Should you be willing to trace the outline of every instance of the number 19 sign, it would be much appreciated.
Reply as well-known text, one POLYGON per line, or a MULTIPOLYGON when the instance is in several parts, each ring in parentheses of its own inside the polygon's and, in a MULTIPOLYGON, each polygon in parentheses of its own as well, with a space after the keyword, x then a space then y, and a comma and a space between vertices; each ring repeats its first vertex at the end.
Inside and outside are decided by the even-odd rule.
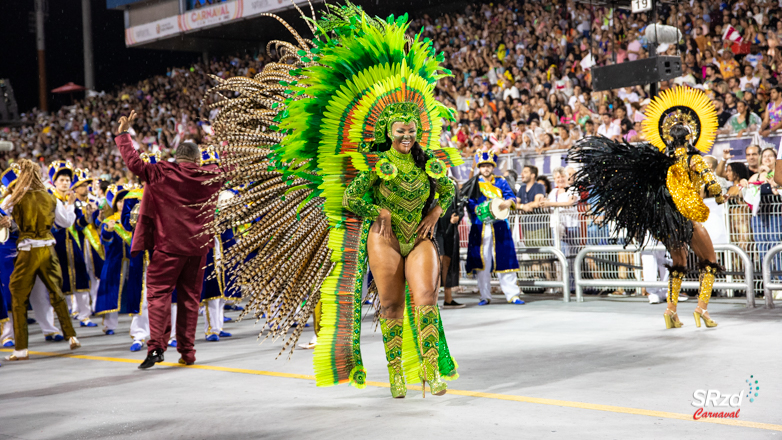
POLYGON ((648 11, 652 9, 652 0, 631 0, 631 7, 632 13, 638 13, 648 11))

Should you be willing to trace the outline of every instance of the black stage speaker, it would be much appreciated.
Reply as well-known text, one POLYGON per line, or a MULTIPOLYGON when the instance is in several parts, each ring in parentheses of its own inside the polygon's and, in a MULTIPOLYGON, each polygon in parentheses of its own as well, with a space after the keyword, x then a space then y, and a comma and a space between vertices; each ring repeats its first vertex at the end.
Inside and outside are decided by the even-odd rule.
POLYGON ((5 123, 11 123, 18 122, 20 119, 18 111, 18 106, 10 83, 8 79, 0 78, 0 124, 5 123))
POLYGON ((658 56, 649 58, 600 67, 593 67, 592 76, 593 74, 592 87, 594 91, 601 91, 648 84, 676 78, 682 76, 681 58, 677 56, 658 56))

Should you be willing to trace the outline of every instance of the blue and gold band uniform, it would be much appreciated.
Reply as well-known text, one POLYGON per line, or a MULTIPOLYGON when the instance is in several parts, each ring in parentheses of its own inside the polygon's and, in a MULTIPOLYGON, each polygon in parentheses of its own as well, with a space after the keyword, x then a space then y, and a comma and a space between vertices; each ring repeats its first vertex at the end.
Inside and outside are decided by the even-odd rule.
MULTIPOLYGON (((101 274, 101 281, 98 292, 95 310, 96 315, 101 315, 119 312, 128 275, 128 267, 130 252, 131 233, 124 228, 120 220, 120 213, 116 212, 101 223, 100 234, 105 253, 105 258, 101 274)), ((123 185, 111 185, 107 192, 107 201, 116 211, 118 200, 124 198, 128 191, 123 185)))
MULTIPOLYGON (((82 249, 88 272, 92 271, 98 279, 102 271, 102 267, 105 257, 105 253, 100 238, 100 234, 98 230, 98 222, 99 210, 94 210, 88 218, 85 212, 86 205, 92 201, 92 195, 90 194, 87 201, 78 200, 76 203, 76 220, 74 224, 75 228, 81 235, 82 249)), ((92 180, 88 170, 84 169, 75 169, 73 181, 71 188, 75 188, 81 185, 92 185, 92 180)))
MULTIPOLYGON (((142 305, 143 283, 146 266, 145 262, 149 262, 149 256, 147 250, 133 257, 128 255, 129 262, 128 267, 128 276, 122 303, 122 312, 134 315, 140 313, 142 309, 142 305)), ((125 197, 123 209, 120 215, 120 221, 124 229, 132 234, 135 226, 135 219, 138 213, 144 190, 141 188, 132 188, 125 197)))
MULTIPOLYGON (((62 294, 67 295, 89 292, 90 288, 90 281, 85 264, 81 237, 75 227, 63 228, 55 225, 52 232, 56 241, 55 248, 62 270, 62 294)), ((74 174, 74 169, 69 161, 55 161, 49 167, 49 175, 52 185, 60 175, 68 175, 73 182, 74 174)), ((56 198, 67 204, 67 196, 54 188, 52 192, 56 198)))
MULTIPOLYGON (((0 344, 6 347, 11 347, 14 345, 12 328, 10 323, 12 299, 9 287, 10 277, 14 267, 14 260, 17 254, 16 245, 18 237, 18 230, 11 230, 9 236, 5 243, 0 243, 0 327, 3 328, 3 337, 0 344)), ((3 200, 9 194, 16 182, 18 175, 18 166, 13 165, 4 172, 0 178, 0 190, 3 200)), ((0 215, 5 216, 9 215, 4 210, 0 209, 0 215)))
MULTIPOLYGON (((224 269, 215 264, 220 261, 225 250, 235 243, 233 230, 230 229, 215 237, 215 246, 208 251, 207 256, 201 295, 201 303, 204 308, 205 318, 205 336, 208 341, 219 341, 219 337, 228 337, 232 334, 223 331, 224 313, 224 305, 230 295, 236 295, 232 282, 232 278, 224 273, 224 269)), ((201 150, 201 165, 214 164, 219 164, 220 159, 214 148, 210 146, 201 150)), ((219 200, 232 197, 236 193, 229 191, 225 191, 220 194, 219 200)), ((218 210, 220 205, 218 200, 218 210)))
MULTIPOLYGON (((504 178, 492 175, 488 180, 479 175, 477 178, 479 183, 479 190, 477 198, 471 197, 468 201, 468 214, 472 223, 469 235, 466 268, 467 273, 483 270, 490 270, 494 273, 503 273, 519 271, 519 266, 511 232, 506 221, 497 221, 488 226, 493 228, 494 246, 493 267, 484 267, 481 249, 484 225, 476 214, 475 210, 478 205, 490 199, 499 198, 506 200, 516 200, 515 193, 504 178)), ((478 166, 485 163, 489 163, 496 166, 497 156, 486 152, 476 154, 476 161, 478 166)))

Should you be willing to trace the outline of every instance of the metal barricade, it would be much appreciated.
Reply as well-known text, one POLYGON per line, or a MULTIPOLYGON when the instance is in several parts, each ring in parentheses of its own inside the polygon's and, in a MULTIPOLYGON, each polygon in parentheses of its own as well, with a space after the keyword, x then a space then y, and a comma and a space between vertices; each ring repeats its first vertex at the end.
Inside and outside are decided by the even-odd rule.
MULTIPOLYGON (((667 283, 662 281, 643 281, 596 279, 585 280, 582 276, 581 266, 588 253, 603 252, 627 252, 638 253, 642 250, 649 251, 660 251, 666 249, 662 246, 647 246, 644 250, 630 244, 626 247, 619 245, 610 245, 606 246, 586 246, 577 255, 574 262, 576 299, 579 303, 583 301, 583 287, 646 287, 663 288, 667 287, 667 283)), ((731 251, 740 257, 744 264, 744 282, 714 282, 714 289, 732 289, 745 290, 747 294, 747 307, 755 307, 754 280, 753 264, 746 252, 734 244, 718 244, 714 246, 715 251, 731 251)), ((699 288, 699 283, 694 281, 682 282, 682 289, 695 289, 699 288)))
MULTIPOLYGON (((536 210, 532 213, 522 214, 518 211, 512 212, 507 221, 515 244, 517 257, 521 267, 517 275, 518 283, 522 290, 526 288, 555 288, 562 289, 564 302, 570 302, 570 267, 567 256, 559 247, 560 238, 557 232, 551 230, 551 213, 543 210, 536 210), (544 262, 537 264, 537 259, 532 255, 552 254, 559 264, 559 270, 550 268, 550 263, 544 262), (522 222, 522 215, 526 221, 522 222)), ((466 258, 470 225, 466 218, 459 224, 460 242, 460 255, 462 259, 461 277, 468 277, 463 264, 466 258)), ((492 280, 497 282, 497 277, 493 275, 492 280)))
MULTIPOLYGON (((611 237, 612 225, 602 224, 602 219, 590 217, 587 212, 588 206, 580 204, 573 208, 536 209, 531 212, 514 211, 507 220, 517 248, 520 265, 519 284, 523 290, 540 288, 543 283, 562 283, 561 268, 556 265, 559 257, 536 256, 524 248, 551 248, 559 250, 567 259, 571 282, 575 277, 573 272, 577 267, 582 274, 588 272, 593 279, 611 279, 611 283, 601 287, 614 287, 619 293, 632 288, 637 292, 648 285, 640 283, 642 270, 641 255, 637 252, 609 250, 611 245, 623 245, 624 237, 611 237), (586 247, 590 247, 590 257, 575 265, 574 258, 586 247)), ((747 295, 747 303, 754 303, 754 296, 763 295, 773 305, 773 298, 768 298, 770 292, 775 289, 776 284, 772 283, 772 289, 766 290, 763 278, 765 258, 770 258, 767 268, 773 266, 782 271, 782 252, 769 252, 773 247, 782 241, 782 196, 763 196, 758 211, 753 214, 752 209, 740 198, 733 198, 723 206, 723 220, 722 236, 718 232, 711 232, 715 241, 725 240, 729 244, 715 244, 718 261, 726 270, 725 281, 738 288, 726 287, 724 293, 729 297, 744 293, 746 280, 751 280, 753 291, 747 295), (757 278, 743 278, 748 272, 757 278), (741 252, 736 251, 732 246, 737 246, 741 252)), ((462 249, 467 247, 470 224, 467 216, 459 226, 462 249)), ((690 254, 688 259, 691 266, 695 263, 694 255, 690 254)))
POLYGON ((517 256, 520 254, 538 254, 549 253, 554 255, 560 263, 561 271, 561 280, 519 280, 519 286, 524 287, 561 288, 563 292, 563 302, 570 302, 570 287, 569 289, 570 279, 569 274, 570 274, 568 261, 564 253, 555 247, 530 248, 522 247, 523 248, 516 247, 517 256))
POLYGON ((782 290, 782 283, 778 283, 772 282, 772 261, 775 255, 782 252, 782 243, 770 248, 764 257, 762 267, 762 276, 764 289, 765 307, 768 308, 774 308, 772 291, 778 290, 782 290))

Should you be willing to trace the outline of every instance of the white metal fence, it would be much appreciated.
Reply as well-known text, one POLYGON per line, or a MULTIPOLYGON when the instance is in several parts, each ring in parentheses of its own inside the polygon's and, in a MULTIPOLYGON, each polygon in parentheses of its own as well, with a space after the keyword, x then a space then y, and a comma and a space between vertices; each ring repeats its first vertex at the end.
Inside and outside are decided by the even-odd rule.
MULTIPOLYGON (((537 209, 530 213, 515 211, 507 220, 517 246, 520 268, 518 276, 522 290, 540 289, 527 281, 534 280, 547 281, 562 280, 562 266, 551 253, 520 252, 525 248, 553 247, 562 251, 568 259, 571 269, 570 283, 573 290, 573 262, 576 255, 586 246, 625 245, 623 237, 610 237, 610 228, 601 224, 601 219, 588 216, 584 204, 569 208, 537 209)), ((762 261, 771 248, 782 242, 782 197, 770 195, 763 197, 755 213, 742 199, 731 199, 719 208, 712 211, 712 217, 705 225, 715 243, 734 244, 747 253, 753 263, 755 295, 759 297, 764 295, 762 261)), ((589 252, 583 262, 581 270, 583 279, 599 279, 643 281, 643 265, 650 260, 642 260, 642 254, 628 250, 624 251, 589 252)), ((745 269, 743 260, 734 252, 727 250, 716 250, 718 262, 725 268, 725 273, 718 278, 717 282, 745 282, 745 269)), ((782 269, 782 252, 771 256, 771 279, 782 280, 779 273, 782 269)), ((460 227, 461 247, 465 256, 470 225, 466 216, 460 227)), ((692 270, 687 279, 697 279, 696 258, 691 252, 689 266, 692 270)), ((641 287, 609 289, 617 293, 636 294, 641 293, 641 287)), ((746 295, 742 290, 721 290, 715 294, 731 297, 746 295)), ((599 292, 593 289, 587 289, 586 294, 599 292)))

